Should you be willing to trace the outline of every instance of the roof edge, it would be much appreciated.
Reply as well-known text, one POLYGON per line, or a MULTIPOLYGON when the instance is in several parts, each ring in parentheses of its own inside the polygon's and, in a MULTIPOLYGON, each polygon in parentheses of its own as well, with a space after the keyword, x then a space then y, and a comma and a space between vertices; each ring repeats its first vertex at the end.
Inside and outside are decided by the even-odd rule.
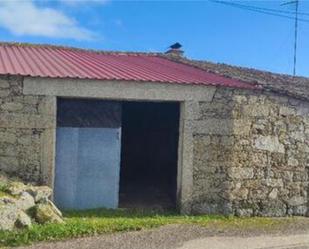
POLYGON ((266 91, 273 92, 293 97, 304 100, 309 101, 309 77, 287 75, 289 74, 274 73, 270 71, 258 70, 259 69, 237 66, 231 65, 223 63, 215 63, 208 61, 199 60, 195 60, 184 57, 176 57, 163 54, 158 55, 173 61, 198 68, 210 73, 212 73, 236 80, 240 80, 246 83, 255 85, 261 88, 266 91), (293 89, 288 89, 283 86, 289 86, 293 89), (233 70, 236 73, 229 73, 233 70))
POLYGON ((101 54, 122 55, 143 55, 156 56, 160 56, 164 54, 165 53, 159 52, 145 52, 125 51, 103 50, 97 49, 93 49, 76 47, 61 45, 52 44, 36 43, 16 42, 1 42, 0 40, 0 46, 8 46, 33 47, 44 48, 61 49, 65 49, 75 51, 80 51, 96 53, 101 54))

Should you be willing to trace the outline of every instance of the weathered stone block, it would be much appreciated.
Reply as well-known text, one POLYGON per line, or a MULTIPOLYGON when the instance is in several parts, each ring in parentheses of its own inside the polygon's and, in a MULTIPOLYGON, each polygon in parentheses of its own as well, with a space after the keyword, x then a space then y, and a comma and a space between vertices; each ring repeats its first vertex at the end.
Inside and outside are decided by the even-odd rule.
POLYGON ((0 143, 2 142, 4 143, 15 144, 15 143, 17 139, 16 134, 7 132, 0 132, 0 143))
POLYGON ((243 116, 248 117, 248 116, 257 117, 266 117, 268 116, 270 111, 270 107, 267 105, 255 104, 257 105, 247 105, 243 106, 243 116))
POLYGON ((3 143, 0 142, 0 155, 3 156, 17 156, 16 146, 15 148, 15 146, 11 144, 3 143))
POLYGON ((9 113, 2 113, 0 116, 0 127, 6 128, 25 129, 42 129, 53 128, 54 126, 54 119, 55 117, 46 116, 42 115, 37 115, 33 114, 29 115, 25 114, 9 113))
POLYGON ((17 157, 0 156, 0 166, 1 170, 5 171, 6 172, 16 172, 18 170, 19 166, 19 161, 17 157))
POLYGON ((289 135, 289 137, 298 141, 303 142, 304 142, 306 137, 305 136, 304 131, 293 131, 295 132, 291 132, 289 135))
POLYGON ((22 103, 14 102, 6 102, 0 106, 2 110, 10 112, 17 112, 23 109, 23 107, 24 107, 22 103))
POLYGON ((253 216, 254 212, 253 209, 249 208, 243 209, 245 208, 237 208, 235 214, 237 215, 235 216, 244 217, 249 217, 253 216))
POLYGON ((228 176, 234 179, 252 179, 254 175, 254 171, 253 168, 245 167, 232 167, 228 169, 228 176))
POLYGON ((292 215, 303 216, 307 216, 308 208, 308 206, 306 205, 303 205, 299 206, 295 206, 291 208, 291 213, 292 215))
POLYGON ((7 88, 11 87, 10 86, 10 85, 8 81, 4 79, 0 79, 0 89, 7 88))
POLYGON ((301 196, 295 196, 291 197, 288 201, 288 204, 291 206, 299 206, 304 204, 308 201, 307 200, 305 197, 301 196))
POLYGON ((284 186, 283 179, 279 179, 267 178, 269 179, 262 180, 261 183, 269 187, 273 187, 274 189, 274 187, 281 188, 284 186))
POLYGON ((279 109, 279 114, 283 116, 295 115, 296 113, 295 109, 290 107, 285 106, 281 106, 279 109))
POLYGON ((269 193, 268 197, 271 199, 277 199, 278 195, 278 191, 279 192, 277 188, 276 188, 272 189, 273 190, 269 193))
POLYGON ((287 208, 285 204, 282 201, 278 200, 269 200, 267 201, 263 201, 261 204, 261 210, 257 213, 262 216, 277 217, 285 216, 287 213, 287 208))
POLYGON ((211 118, 204 120, 196 121, 195 129, 195 133, 203 134, 216 135, 226 135, 233 134, 232 129, 233 131, 233 125, 230 119, 216 119, 211 118))
POLYGON ((275 152, 284 153, 285 151, 284 145, 280 143, 278 137, 272 136, 260 136, 255 139, 254 146, 256 149, 265 150, 271 152, 275 152))
POLYGON ((0 98, 4 98, 9 96, 10 94, 10 90, 8 89, 0 89, 0 98))
POLYGON ((233 120, 233 127, 232 134, 246 136, 244 135, 249 135, 251 128, 251 126, 252 122, 250 120, 246 119, 237 119, 233 120))
POLYGON ((228 215, 233 213, 232 206, 231 204, 227 202, 223 202, 219 200, 213 202, 211 201, 207 201, 193 204, 192 211, 195 214, 219 214, 228 215))

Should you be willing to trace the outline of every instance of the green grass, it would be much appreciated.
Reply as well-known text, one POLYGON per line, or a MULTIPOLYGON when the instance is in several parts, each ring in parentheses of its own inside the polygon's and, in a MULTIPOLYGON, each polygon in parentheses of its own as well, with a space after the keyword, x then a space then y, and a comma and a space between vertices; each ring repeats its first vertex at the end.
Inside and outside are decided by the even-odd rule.
POLYGON ((278 226, 291 222, 293 218, 280 219, 264 218, 242 218, 202 215, 204 216, 187 216, 181 215, 171 212, 162 212, 139 210, 111 210, 102 209, 98 210, 93 210, 76 212, 64 212, 66 223, 62 224, 54 224, 40 225, 36 224, 30 229, 19 230, 12 232, 0 231, 0 246, 12 246, 25 245, 41 241, 50 241, 109 233, 128 231, 137 231, 137 230, 153 228, 169 224, 195 224, 208 227, 215 228, 219 230, 238 229, 242 230, 259 229, 272 229, 278 226))

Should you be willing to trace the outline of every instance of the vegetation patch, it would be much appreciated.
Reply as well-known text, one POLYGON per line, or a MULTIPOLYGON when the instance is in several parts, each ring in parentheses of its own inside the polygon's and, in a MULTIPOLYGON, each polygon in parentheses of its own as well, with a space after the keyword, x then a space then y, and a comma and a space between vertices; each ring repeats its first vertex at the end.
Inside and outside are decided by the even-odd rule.
POLYGON ((51 241, 110 233, 118 232, 131 231, 153 228, 169 224, 194 224, 202 226, 214 228, 218 230, 225 230, 234 229, 246 231, 252 229, 272 229, 289 224, 296 220, 293 218, 242 218, 219 216, 211 216, 207 215, 195 216, 191 216, 179 215, 173 212, 159 212, 152 210, 125 210, 121 209, 113 210, 100 209, 98 210, 92 210, 76 212, 77 211, 70 211, 64 212, 65 223, 55 224, 47 224, 43 225, 35 224, 30 228, 12 231, 0 231, 0 246, 16 246, 29 244, 42 241, 51 241))

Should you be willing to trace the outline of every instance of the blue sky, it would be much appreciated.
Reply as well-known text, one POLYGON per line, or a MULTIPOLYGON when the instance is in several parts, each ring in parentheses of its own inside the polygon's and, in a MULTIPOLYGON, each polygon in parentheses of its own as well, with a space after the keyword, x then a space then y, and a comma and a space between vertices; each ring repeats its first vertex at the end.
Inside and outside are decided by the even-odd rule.
MULTIPOLYGON (((177 41, 181 43, 187 57, 197 59, 206 60, 256 68, 271 71, 291 74, 293 65, 293 44, 294 24, 293 20, 262 14, 206 1, 120 1, 98 0, 87 1, 59 0, 50 1, 46 0, 37 1, 33 0, 0 0, 0 36, 2 41, 10 41, 54 44, 106 50, 135 51, 157 51, 162 52, 166 51, 168 46, 177 41)), ((297 75, 309 76, 309 22, 299 22, 299 29, 297 75)), ((293 11, 293 6, 281 6, 284 0, 276 1, 237 1, 235 3, 248 4, 260 7, 272 8, 287 11, 293 11)), ((299 11, 309 13, 309 1, 301 0, 299 11)), ((301 17, 309 20, 309 15, 301 17)))

